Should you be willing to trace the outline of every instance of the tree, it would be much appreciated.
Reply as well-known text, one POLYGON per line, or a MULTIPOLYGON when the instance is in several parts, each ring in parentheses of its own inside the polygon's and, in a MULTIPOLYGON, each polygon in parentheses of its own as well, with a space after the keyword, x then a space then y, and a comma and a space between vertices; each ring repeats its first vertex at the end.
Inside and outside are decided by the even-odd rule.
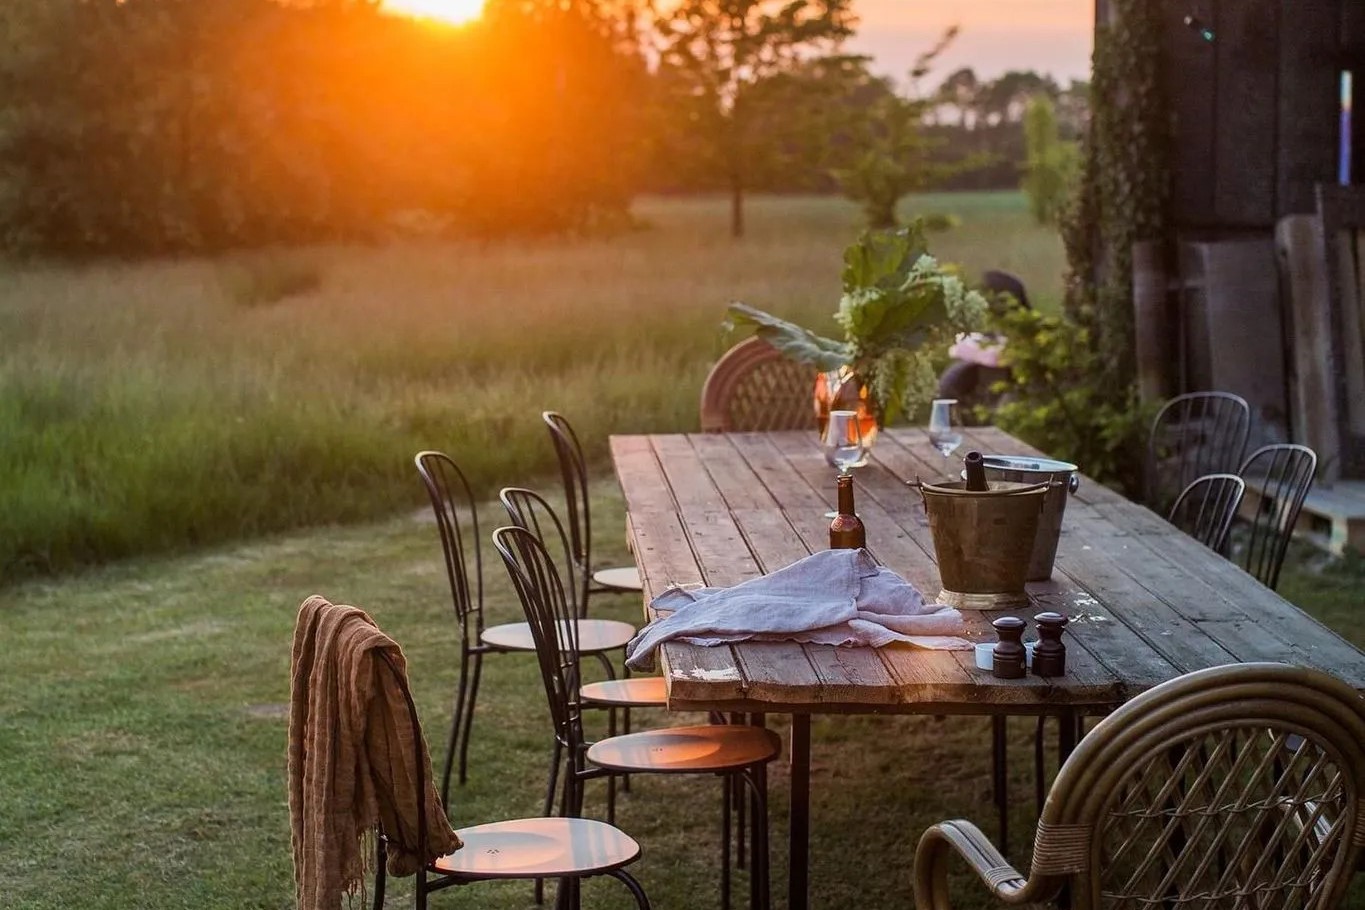
POLYGON ((717 166, 723 168, 731 197, 731 234, 739 238, 744 232, 743 197, 750 168, 745 153, 754 114, 745 90, 776 75, 796 69, 807 59, 833 53, 852 32, 851 0, 684 0, 654 14, 663 79, 684 95, 683 109, 708 146, 717 166))
POLYGON ((1044 95, 1034 96, 1027 106, 1024 121, 1024 127, 1027 156, 1023 188, 1029 200, 1030 209, 1037 223, 1057 225, 1064 211, 1079 161, 1079 151, 1075 142, 1065 142, 1060 139, 1053 103, 1044 95))

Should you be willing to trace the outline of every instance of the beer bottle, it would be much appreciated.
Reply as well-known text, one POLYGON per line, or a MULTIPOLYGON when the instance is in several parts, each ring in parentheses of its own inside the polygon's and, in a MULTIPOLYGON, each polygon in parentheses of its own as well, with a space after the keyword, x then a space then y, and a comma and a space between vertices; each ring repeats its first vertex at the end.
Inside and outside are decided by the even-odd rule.
POLYGON ((852 475, 843 474, 837 477, 838 489, 838 511, 830 526, 830 549, 853 549, 865 547, 865 532, 864 525, 855 513, 852 475))

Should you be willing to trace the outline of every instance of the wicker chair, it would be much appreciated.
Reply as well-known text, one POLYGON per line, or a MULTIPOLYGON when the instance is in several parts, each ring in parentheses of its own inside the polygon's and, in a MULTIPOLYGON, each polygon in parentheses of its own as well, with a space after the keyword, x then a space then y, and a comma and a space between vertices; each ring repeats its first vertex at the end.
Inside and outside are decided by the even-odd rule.
POLYGON ((1259 495, 1257 507, 1247 539, 1238 541, 1239 561, 1247 571, 1268 587, 1276 588, 1281 567, 1298 517, 1313 482, 1317 464, 1316 453, 1308 447, 1294 444, 1276 444, 1260 447, 1244 461, 1238 473, 1259 495))
POLYGON ((1209 391, 1182 394, 1168 401, 1154 418, 1149 435, 1146 459, 1145 497, 1148 507, 1164 514, 1182 490, 1197 478, 1206 474, 1235 472, 1242 459, 1250 428, 1250 408, 1244 399, 1232 393, 1209 391))
POLYGON ((815 375, 812 368, 789 359, 761 338, 753 336, 737 344, 724 353, 712 367, 703 385, 700 402, 700 419, 703 432, 786 430, 814 428, 813 389, 815 375))
POLYGON ((1365 701, 1345 683, 1318 671, 1262 662, 1216 667, 1179 677, 1138 696, 1100 722, 1063 765, 1051 789, 1038 826, 1029 876, 1017 872, 978 828, 963 819, 936 824, 921 837, 915 859, 915 895, 917 910, 947 910, 949 859, 959 854, 999 901, 1014 905, 1054 900, 1066 886, 1074 910, 1097 908, 1286 908, 1326 910, 1341 902, 1365 847, 1365 701))
POLYGON ((1202 476, 1191 483, 1180 493, 1168 514, 1167 521, 1216 552, 1222 553, 1234 518, 1244 496, 1245 484, 1240 475, 1219 473, 1202 476))

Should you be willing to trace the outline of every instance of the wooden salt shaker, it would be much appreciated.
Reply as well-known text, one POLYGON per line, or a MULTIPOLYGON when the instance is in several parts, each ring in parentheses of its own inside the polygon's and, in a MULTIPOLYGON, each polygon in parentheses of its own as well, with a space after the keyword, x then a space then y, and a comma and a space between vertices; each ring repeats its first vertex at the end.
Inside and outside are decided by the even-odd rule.
POLYGON ((1037 614, 1034 618, 1038 626, 1039 640, 1035 647, 1033 658, 1033 672, 1037 675, 1047 677, 1059 677, 1065 675, 1066 646, 1061 640, 1064 626, 1069 622, 1067 617, 1059 613, 1049 611, 1037 614))
POLYGON ((995 677, 1010 679, 1022 678, 1026 675, 1025 648, 1022 642, 1022 635, 1025 629, 1025 622, 1017 617, 1008 616, 995 619, 992 624, 997 631, 999 639, 993 650, 992 672, 995 677))

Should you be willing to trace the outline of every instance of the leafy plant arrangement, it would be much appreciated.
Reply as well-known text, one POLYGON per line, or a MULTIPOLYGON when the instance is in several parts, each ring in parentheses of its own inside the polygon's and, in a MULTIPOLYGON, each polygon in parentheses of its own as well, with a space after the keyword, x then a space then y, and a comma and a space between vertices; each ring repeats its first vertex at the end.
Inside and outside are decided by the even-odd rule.
POLYGON ((995 386, 1004 395, 990 417, 997 426, 1055 457, 1075 463, 1089 476, 1136 499, 1141 493, 1141 467, 1148 428, 1157 407, 1140 405, 1132 388, 1117 393, 1104 382, 1103 355, 1096 350, 1090 328, 1065 316, 1045 315, 1026 307, 1011 307, 992 316, 993 329, 1006 337, 1001 356, 1011 378, 995 386))
POLYGON ((865 232, 844 252, 843 293, 834 318, 844 332, 843 340, 828 338, 738 301, 729 305, 727 323, 730 327, 753 325, 757 334, 788 357, 824 372, 847 368, 868 385, 871 403, 879 424, 890 424, 932 399, 937 387, 936 362, 958 333, 979 330, 988 310, 983 295, 968 289, 953 266, 943 265, 927 253, 924 225, 918 221, 906 228, 865 232))

